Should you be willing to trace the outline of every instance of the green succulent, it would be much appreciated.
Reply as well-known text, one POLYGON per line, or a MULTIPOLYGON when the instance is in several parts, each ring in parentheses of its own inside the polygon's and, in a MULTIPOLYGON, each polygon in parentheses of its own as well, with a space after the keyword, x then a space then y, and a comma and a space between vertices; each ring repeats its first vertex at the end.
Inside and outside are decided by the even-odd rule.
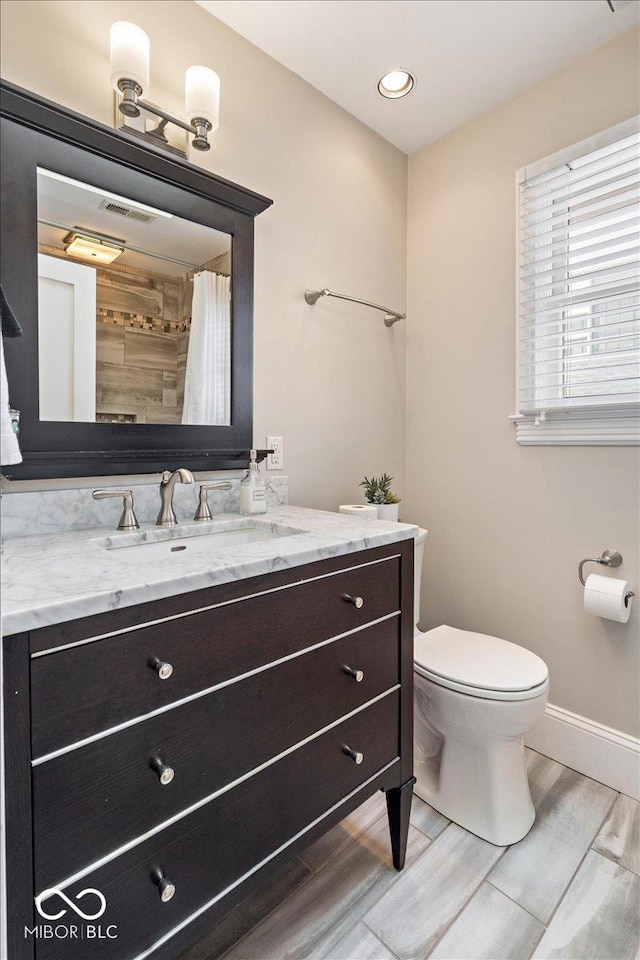
POLYGON ((401 502, 401 498, 391 492, 391 482, 395 478, 384 473, 380 477, 364 478, 359 485, 364 487, 365 491, 365 497, 368 503, 377 504, 395 504, 401 502))

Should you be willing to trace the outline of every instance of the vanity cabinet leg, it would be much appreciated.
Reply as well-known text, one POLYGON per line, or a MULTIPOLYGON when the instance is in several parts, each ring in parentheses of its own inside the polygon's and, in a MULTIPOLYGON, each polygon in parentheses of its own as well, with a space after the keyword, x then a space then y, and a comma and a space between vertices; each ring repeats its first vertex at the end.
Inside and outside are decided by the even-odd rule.
POLYGON ((386 790, 386 799, 392 850, 393 864, 398 871, 403 869, 405 862, 413 788, 413 784, 417 781, 413 777, 400 787, 386 790))

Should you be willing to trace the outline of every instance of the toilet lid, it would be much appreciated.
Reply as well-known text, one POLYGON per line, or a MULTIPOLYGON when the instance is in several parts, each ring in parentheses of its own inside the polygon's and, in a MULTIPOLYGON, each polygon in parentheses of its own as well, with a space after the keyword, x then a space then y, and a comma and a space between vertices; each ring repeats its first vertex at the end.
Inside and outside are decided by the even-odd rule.
POLYGON ((435 679, 439 677, 465 686, 489 690, 511 692, 527 690, 544 683, 548 677, 548 669, 543 660, 529 650, 508 641, 496 637, 462 630, 443 625, 423 633, 415 633, 414 662, 435 679))

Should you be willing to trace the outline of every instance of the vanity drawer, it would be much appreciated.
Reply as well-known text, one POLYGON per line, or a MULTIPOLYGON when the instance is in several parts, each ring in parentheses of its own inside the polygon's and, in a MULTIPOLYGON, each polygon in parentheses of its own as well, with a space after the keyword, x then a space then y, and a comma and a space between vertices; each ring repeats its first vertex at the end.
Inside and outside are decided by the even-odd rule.
POLYGON ((228 784, 383 693, 399 682, 399 641, 397 616, 248 677, 33 767, 35 863, 36 885, 40 890, 64 878, 228 784), (150 762, 158 757, 175 772, 172 780, 164 786, 150 762), (345 667, 362 673, 361 681, 345 671, 345 667), (87 838, 83 844, 76 843, 78 834, 87 838))
MULTIPOLYGON (((108 905, 100 921, 102 927, 117 923, 117 939, 91 941, 90 960, 131 960, 222 891, 397 757, 399 697, 394 692, 254 776, 65 888, 65 892, 72 902, 79 892, 89 887, 101 891, 108 905), (163 903, 151 875, 158 869, 175 887, 175 897, 163 903), (363 753, 363 761, 358 765, 344 751, 346 746, 363 753)), ((64 940, 42 940, 37 943, 36 960, 87 960, 87 943, 64 940)), ((47 912, 55 913, 58 901, 53 896, 46 904, 47 912)))
POLYGON ((36 758, 305 648, 323 640, 354 629, 399 610, 399 557, 393 557, 239 599, 189 615, 183 615, 109 637, 31 659, 32 749, 36 758), (173 669, 168 679, 162 679, 153 664, 169 662, 173 669), (364 602, 360 608, 344 598, 361 597, 364 602))

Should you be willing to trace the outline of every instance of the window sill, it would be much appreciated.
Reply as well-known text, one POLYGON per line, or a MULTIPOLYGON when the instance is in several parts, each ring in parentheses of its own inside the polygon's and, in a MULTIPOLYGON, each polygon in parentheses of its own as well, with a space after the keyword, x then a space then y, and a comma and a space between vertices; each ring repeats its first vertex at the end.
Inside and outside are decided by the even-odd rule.
POLYGON ((508 418, 515 423, 517 442, 522 445, 544 446, 549 445, 606 446, 640 446, 640 405, 630 404, 625 406, 600 410, 571 410, 547 412, 544 420, 536 424, 537 417, 533 414, 517 414, 508 418))

